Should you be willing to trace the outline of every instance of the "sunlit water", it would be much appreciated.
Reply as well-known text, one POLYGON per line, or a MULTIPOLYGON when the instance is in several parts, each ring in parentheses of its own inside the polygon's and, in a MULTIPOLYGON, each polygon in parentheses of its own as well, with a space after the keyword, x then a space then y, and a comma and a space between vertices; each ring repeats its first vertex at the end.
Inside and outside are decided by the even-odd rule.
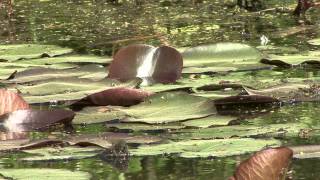
MULTIPOLYGON (((313 38, 320 34, 316 28, 297 35, 280 37, 275 35, 274 30, 284 30, 290 27, 299 26, 301 22, 289 14, 249 15, 244 12, 238 14, 239 10, 230 5, 220 3, 221 1, 213 0, 198 4, 193 4, 189 1, 183 2, 177 4, 168 2, 151 1, 137 5, 131 2, 120 5, 115 5, 101 1, 29 1, 17 0, 14 9, 14 14, 9 21, 5 11, 0 11, 0 43, 42 43, 55 44, 72 47, 78 51, 85 53, 89 52, 101 55, 112 55, 119 47, 133 43, 145 43, 157 46, 164 40, 159 37, 165 36, 169 44, 178 47, 219 42, 241 42, 253 45, 260 45, 262 36, 268 39, 268 44, 276 46, 292 46, 302 51, 313 48, 303 40, 313 38), (216 29, 213 25, 221 27, 216 29)), ((221 179, 225 179, 233 174, 235 166, 248 156, 208 159, 186 159, 173 156, 163 156, 136 158, 130 158, 127 170, 120 170, 112 165, 97 158, 69 161, 39 162, 23 162, 15 161, 17 157, 24 155, 5 155, 0 161, 0 168, 21 168, 34 167, 63 168, 73 170, 81 170, 89 172, 93 175, 93 179, 221 179)), ((262 121, 266 123, 274 123, 286 121, 303 121, 316 124, 320 122, 318 114, 319 104, 305 103, 289 107, 282 111, 273 113, 262 121)), ((292 171, 294 179, 320 179, 320 159, 307 159, 305 160, 294 160, 292 171)), ((146 77, 153 73, 154 67, 153 57, 155 48, 148 53, 148 60, 141 65, 138 71, 138 77, 146 77)), ((102 125, 93 125, 84 128, 80 126, 75 128, 76 133, 97 133, 109 130, 102 125)), ((312 144, 319 143, 320 138, 298 138, 284 140, 288 145, 297 144, 312 144)), ((319 76, 318 71, 292 71, 283 76, 296 77, 319 76)), ((282 7, 294 4, 294 0, 270 1, 270 4, 275 3, 282 7)), ((42 136, 42 133, 35 133, 34 136, 42 136)))

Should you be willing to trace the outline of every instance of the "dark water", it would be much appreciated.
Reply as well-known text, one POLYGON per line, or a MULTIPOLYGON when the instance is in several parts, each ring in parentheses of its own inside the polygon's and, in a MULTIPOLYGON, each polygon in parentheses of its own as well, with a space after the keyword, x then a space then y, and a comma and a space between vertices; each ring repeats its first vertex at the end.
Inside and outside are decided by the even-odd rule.
MULTIPOLYGON (((286 32, 289 28, 311 23, 318 23, 313 18, 300 20, 294 17, 289 13, 277 12, 266 14, 250 14, 234 6, 234 1, 213 0, 196 3, 190 0, 182 1, 124 1, 118 5, 105 0, 62 0, 43 1, 31 0, 16 0, 13 9, 13 14, 8 15, 5 8, 0 9, 0 44, 15 43, 36 43, 55 44, 74 48, 81 53, 92 53, 100 55, 112 55, 119 47, 133 43, 145 43, 155 45, 168 44, 175 47, 181 47, 220 42, 242 42, 256 46, 260 44, 260 37, 265 34, 270 40, 272 45, 285 47, 289 46, 297 48, 301 52, 315 47, 307 44, 306 40, 319 36, 320 32, 316 27, 290 36, 282 36, 280 32, 286 32)), ((92 158, 70 161, 59 161, 40 163, 16 161, 18 155, 5 155, 0 164, 0 168, 18 168, 37 167, 60 168, 86 171, 92 174, 94 179, 148 179, 152 180, 159 179, 227 179, 233 172, 236 165, 248 156, 233 157, 212 159, 186 159, 173 156, 166 157, 160 156, 154 157, 132 158, 128 161, 128 170, 122 170, 115 166, 98 158, 92 158)), ((264 122, 273 123, 284 121, 303 121, 319 128, 320 118, 318 114, 319 104, 304 103, 288 107, 264 117, 264 122)), ((307 159, 305 160, 294 160, 291 172, 294 179, 320 179, 320 159, 307 159)), ((320 142, 318 137, 300 138, 284 140, 288 145, 297 144, 315 144, 320 142)), ((265 6, 269 8, 282 7, 294 7, 295 0, 271 1, 266 1, 265 6)), ((318 77, 320 73, 316 70, 309 71, 301 70, 286 73, 290 77, 304 77, 312 75, 318 77)), ((76 127, 76 133, 102 132, 107 130, 101 125, 95 125, 84 128, 76 127)))

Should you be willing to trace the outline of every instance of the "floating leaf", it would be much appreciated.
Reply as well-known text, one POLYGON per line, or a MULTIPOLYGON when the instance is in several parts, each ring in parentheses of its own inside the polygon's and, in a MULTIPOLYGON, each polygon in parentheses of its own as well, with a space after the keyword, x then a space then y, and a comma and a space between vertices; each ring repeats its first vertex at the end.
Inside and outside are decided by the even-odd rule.
POLYGON ((43 161, 62 160, 70 160, 87 158, 96 156, 97 154, 102 152, 103 150, 102 148, 96 147, 84 147, 86 148, 80 147, 74 147, 70 146, 72 147, 49 147, 36 149, 24 150, 23 152, 29 153, 34 155, 30 157, 23 158, 20 160, 27 161, 43 161))
POLYGON ((129 108, 125 108, 119 109, 125 112, 129 117, 123 120, 125 122, 134 122, 157 123, 164 123, 173 122, 204 117, 217 113, 213 102, 206 98, 194 96, 188 94, 183 92, 166 92, 164 93, 159 93, 149 97, 143 103, 133 106, 129 108))
POLYGON ((129 106, 137 104, 141 102, 146 98, 151 95, 151 93, 138 89, 120 87, 122 88, 113 88, 92 94, 72 104, 73 106, 98 105, 102 106, 106 105, 125 106, 129 106))
POLYGON ((89 124, 100 123, 109 121, 113 120, 117 120, 122 119, 126 117, 126 113, 118 110, 113 109, 115 108, 105 107, 88 107, 84 108, 80 111, 76 112, 76 115, 73 121, 71 122, 74 124, 89 124))
POLYGON ((129 80, 136 77, 145 78, 151 78, 157 82, 165 83, 174 82, 180 78, 183 64, 182 57, 178 51, 173 48, 167 46, 163 46, 158 48, 152 46, 144 45, 131 45, 126 47, 119 50, 114 57, 112 62, 109 68, 109 73, 108 77, 116 79, 123 81, 129 80))
POLYGON ((299 123, 289 123, 287 124, 271 124, 258 126, 254 125, 241 125, 227 126, 207 128, 195 129, 184 129, 176 131, 177 134, 176 139, 209 139, 221 138, 244 137, 252 137, 261 136, 272 137, 270 136, 279 137, 298 137, 300 131, 307 128, 307 126, 299 123))
POLYGON ((66 69, 60 70, 62 69, 44 68, 42 67, 32 68, 24 71, 18 72, 8 81, 5 83, 22 83, 42 81, 49 79, 59 78, 76 77, 81 77, 90 75, 95 74, 100 72, 104 76, 96 77, 96 79, 102 79, 106 76, 105 73, 105 68, 101 66, 93 65, 87 65, 78 68, 66 69))
POLYGON ((192 73, 194 70, 194 73, 211 72, 218 72, 222 71, 221 68, 223 68, 227 71, 244 70, 255 69, 265 67, 265 65, 258 63, 262 56, 260 52, 256 49, 244 44, 234 43, 217 43, 219 44, 205 45, 196 47, 188 49, 183 53, 184 63, 185 67, 197 67, 197 69, 188 69, 183 72, 186 73, 192 73), (199 68, 205 68, 202 70, 199 68))
POLYGON ((204 140, 190 140, 175 142, 171 142, 167 144, 151 145, 147 145, 138 147, 138 149, 134 149, 130 150, 130 153, 135 156, 161 155, 164 154, 178 154, 182 157, 190 158, 201 157, 223 157, 243 154, 259 150, 267 146, 277 146, 281 143, 276 140, 261 140, 255 139, 246 138, 242 139, 226 139, 204 140))
POLYGON ((115 128, 119 130, 132 132, 137 131, 148 132, 169 131, 183 128, 185 127, 184 125, 174 124, 154 124, 136 123, 112 123, 105 125, 110 128, 115 128))
POLYGON ((314 38, 316 39, 309 40, 308 43, 314 45, 320 45, 320 38, 314 38))
POLYGON ((111 62, 111 59, 109 58, 97 56, 89 55, 71 55, 67 56, 63 56, 46 58, 33 59, 23 60, 17 61, 20 63, 38 65, 49 65, 62 63, 66 63, 82 65, 93 64, 99 64, 104 65, 111 62))
POLYGON ((230 121, 237 119, 236 117, 232 116, 224 116, 216 115, 212 115, 204 118, 191 120, 183 122, 182 124, 186 126, 191 127, 207 128, 213 126, 223 126, 228 125, 230 121))
POLYGON ((17 110, 28 109, 30 108, 28 104, 29 103, 26 103, 20 95, 11 91, 4 89, 0 89, 0 115, 1 115, 12 112, 17 110))
POLYGON ((267 88, 266 89, 258 90, 254 90, 249 88, 245 88, 246 92, 250 95, 256 95, 267 96, 278 99, 279 100, 288 102, 288 101, 292 102, 292 101, 296 102, 305 101, 318 101, 319 99, 319 89, 320 88, 315 85, 314 86, 310 84, 304 83, 306 84, 300 84, 294 83, 296 84, 288 83, 290 84, 285 84, 267 88))
POLYGON ((17 45, 1 45, 0 48, 0 59, 8 60, 9 61, 13 61, 21 59, 25 59, 38 58, 43 56, 47 57, 49 56, 50 57, 64 54, 71 53, 73 50, 69 48, 64 48, 57 46, 53 45, 49 45, 29 44, 19 44, 17 45))
POLYGON ((3 177, 7 178, 18 179, 37 180, 37 179, 56 180, 56 179, 71 180, 77 179, 78 180, 87 180, 91 179, 91 175, 89 173, 81 171, 72 171, 60 169, 53 169, 43 168, 35 169, 37 168, 30 169, 32 168, 14 169, 2 169, 4 168, 0 169, 0 173, 3 177))
POLYGON ((19 132, 36 130, 45 128, 57 123, 70 123, 74 116, 75 116, 74 112, 66 110, 59 110, 61 109, 53 110, 32 110, 28 109, 30 110, 19 110, 9 113, 0 116, 0 122, 2 122, 4 128, 9 131, 14 132, 19 132))
POLYGON ((236 172, 235 172, 233 177, 230 178, 230 180, 262 180, 271 179, 269 180, 283 179, 285 178, 287 169, 291 160, 293 153, 291 149, 284 147, 280 147, 282 148, 268 149, 256 153, 252 157, 247 160, 242 162, 237 168, 236 172))
POLYGON ((67 101, 79 100, 89 95, 109 89, 117 86, 120 87, 129 87, 136 86, 138 82, 136 81, 132 81, 125 84, 121 84, 118 81, 109 79, 103 79, 99 81, 94 81, 92 80, 72 77, 70 78, 63 78, 51 79, 40 81, 35 82, 31 85, 18 85, 17 87, 26 101, 29 103, 47 103, 49 102, 64 103, 67 101))
POLYGON ((288 68, 296 66, 302 66, 319 67, 320 65, 320 56, 316 56, 310 53, 301 54, 285 55, 270 55, 269 58, 265 58, 261 60, 261 63, 272 65, 273 65, 284 68, 288 68))

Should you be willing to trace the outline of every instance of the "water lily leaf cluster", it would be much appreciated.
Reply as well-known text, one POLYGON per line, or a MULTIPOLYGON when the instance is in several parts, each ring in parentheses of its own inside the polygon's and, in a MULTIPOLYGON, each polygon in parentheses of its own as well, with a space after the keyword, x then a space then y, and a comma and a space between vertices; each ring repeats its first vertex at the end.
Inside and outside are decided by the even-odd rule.
MULTIPOLYGON (((115 54, 112 61, 107 57, 98 57, 91 55, 78 55, 65 48, 48 47, 46 51, 46 45, 38 45, 38 52, 32 49, 24 51, 13 56, 14 52, 19 50, 20 46, 4 48, 1 65, 5 70, 1 82, 8 89, 1 89, 0 100, 1 124, 8 133, 17 132, 23 133, 51 128, 58 124, 65 128, 70 126, 87 130, 90 126, 101 125, 104 131, 114 131, 97 135, 87 134, 76 136, 67 135, 62 138, 53 138, 31 141, 28 136, 15 136, 9 141, 5 135, 2 151, 19 150, 29 155, 18 160, 27 161, 69 160, 96 157, 110 160, 110 155, 100 154, 118 149, 134 156, 165 155, 173 155, 189 158, 222 157, 252 153, 268 147, 277 147, 283 144, 280 138, 293 137, 301 137, 302 132, 311 131, 317 127, 311 122, 293 121, 289 123, 262 122, 260 117, 274 115, 274 111, 288 111, 282 105, 294 102, 319 101, 318 78, 298 78, 289 76, 287 71, 269 70, 275 65, 285 68, 306 64, 316 67, 318 54, 310 51, 308 57, 315 57, 307 61, 302 57, 295 57, 287 61, 278 55, 265 56, 261 51, 248 45, 237 43, 219 43, 188 48, 181 53, 174 48, 167 46, 155 47, 141 44, 124 47, 115 54), (40 109, 44 104, 48 109, 40 109), (149 133, 159 135, 150 137, 149 133), (58 151, 55 147, 62 148, 58 151)), ((117 153, 112 158, 118 157, 117 153)))

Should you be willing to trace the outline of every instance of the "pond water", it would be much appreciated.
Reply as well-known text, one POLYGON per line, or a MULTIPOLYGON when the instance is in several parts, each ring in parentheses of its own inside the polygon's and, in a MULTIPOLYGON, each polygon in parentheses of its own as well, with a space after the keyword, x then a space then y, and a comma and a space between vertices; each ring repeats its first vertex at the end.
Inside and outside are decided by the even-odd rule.
MULTIPOLYGON (((170 1, 162 0, 134 1, 124 0, 117 3, 105 0, 68 0, 64 1, 46 0, 15 0, 13 7, 13 14, 9 16, 5 11, 6 7, 0 8, 0 44, 35 43, 51 44, 70 47, 82 54, 93 54, 101 56, 112 56, 119 48, 129 44, 138 43, 148 44, 156 46, 165 44, 178 48, 221 42, 239 42, 258 47, 261 51, 280 55, 320 50, 320 46, 310 45, 307 41, 320 36, 318 11, 306 13, 306 19, 294 17, 291 13, 295 6, 295 0, 267 1, 264 6, 272 10, 260 13, 248 12, 236 6, 234 1, 209 0, 201 2, 188 0, 184 1, 170 1), (272 46, 281 48, 265 49, 272 46), (266 47, 266 42, 262 37, 269 40, 266 47)), ((174 155, 162 155, 138 157, 132 157, 128 160, 120 164, 94 157, 77 160, 29 161, 22 161, 18 159, 28 155, 21 153, 11 153, 7 154, 0 154, 0 168, 50 168, 87 171, 92 175, 92 179, 202 179, 226 179, 232 175, 236 166, 243 160, 248 158, 250 154, 220 158, 185 158, 174 155)), ((241 124, 267 125, 272 124, 302 123, 313 129, 320 129, 319 103, 299 103, 285 106, 256 117, 244 118, 241 124)), ((302 68, 290 69, 282 69, 276 68, 272 70, 264 70, 256 72, 238 72, 229 77, 242 76, 244 81, 257 78, 262 81, 252 83, 257 87, 268 87, 268 82, 263 80, 272 77, 276 79, 306 79, 319 80, 320 75, 319 70, 302 68)), ((289 174, 294 179, 320 179, 320 161, 316 158, 309 159, 294 159, 289 174)), ((100 133, 115 130, 103 124, 85 125, 75 125, 73 131, 57 129, 52 132, 34 132, 29 135, 35 139, 46 136, 63 136, 70 133, 79 134, 100 133)), ((313 132, 309 134, 293 137, 277 137, 283 144, 290 145, 320 144, 319 132, 313 132)), ((138 131, 134 134, 147 134, 165 137, 171 134, 167 131, 138 131)), ((210 78, 214 79, 218 74, 203 74, 202 79, 210 78)), ((237 114, 243 115, 247 111, 241 111, 237 114)), ((189 79, 189 74, 182 77, 189 79)), ((118 131, 128 132, 128 130, 116 130, 118 131)))

